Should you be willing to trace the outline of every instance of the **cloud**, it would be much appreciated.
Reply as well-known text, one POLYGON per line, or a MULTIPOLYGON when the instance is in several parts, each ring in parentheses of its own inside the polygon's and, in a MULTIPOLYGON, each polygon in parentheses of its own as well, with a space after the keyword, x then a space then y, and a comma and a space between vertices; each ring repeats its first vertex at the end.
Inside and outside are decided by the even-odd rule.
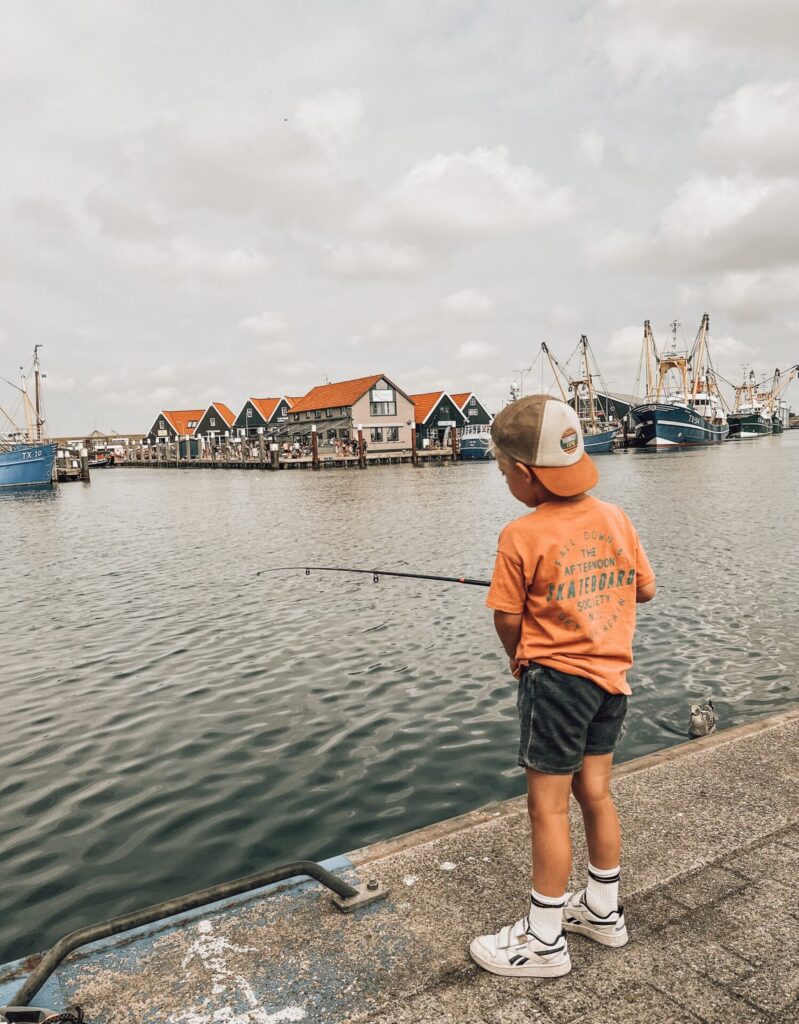
POLYGON ((653 79, 676 72, 699 72, 713 59, 739 59, 744 62, 758 62, 767 66, 779 60, 793 61, 794 41, 799 33, 799 6, 792 0, 705 0, 701 3, 689 0, 605 0, 589 10, 585 25, 588 36, 602 40, 609 63, 618 79, 625 81, 635 78, 653 79))
POLYGON ((634 151, 629 147, 613 141, 609 140, 595 128, 591 127, 583 132, 578 138, 577 143, 578 152, 592 167, 597 168, 603 167, 608 170, 615 171, 627 171, 637 166, 639 161, 634 151))
POLYGON ((791 79, 779 82, 762 81, 748 83, 720 102, 711 113, 701 139, 705 165, 724 169, 728 173, 751 173, 767 176, 795 176, 799 167, 799 80, 791 79))
POLYGON ((799 306, 799 265, 768 270, 734 271, 718 274, 700 289, 692 286, 685 287, 682 291, 682 297, 688 302, 694 303, 701 298, 709 307, 723 309, 727 315, 745 323, 769 322, 790 316, 799 306))
POLYGON ((496 351, 495 345, 487 342, 473 341, 467 341, 460 345, 457 354, 460 359, 467 362, 475 362, 480 361, 494 355, 496 351))
POLYGON ((477 289, 471 288, 466 288, 447 296, 443 301, 443 306, 449 313, 466 318, 480 318, 491 312, 494 307, 494 300, 477 289))
POLYGON ((366 214, 362 221, 364 227, 408 234, 431 243, 449 242, 522 233, 543 225, 562 222, 571 218, 575 211, 575 196, 569 187, 550 187, 542 176, 525 164, 512 164, 508 147, 498 146, 494 148, 481 147, 466 153, 439 154, 417 164, 394 185, 381 203, 366 214))
POLYGON ((350 141, 355 137, 361 125, 363 117, 363 106, 360 92, 356 89, 333 90, 305 100, 298 104, 294 112, 294 118, 313 140, 326 148, 350 141))
POLYGON ((335 275, 356 278, 407 277, 418 273, 425 267, 428 258, 418 247, 407 244, 397 244, 381 241, 354 241, 331 247, 328 251, 328 268, 335 275))
POLYGON ((288 329, 288 323, 281 314, 271 311, 264 311, 259 314, 246 317, 239 322, 238 326, 241 330, 261 335, 277 335, 285 333, 288 329))

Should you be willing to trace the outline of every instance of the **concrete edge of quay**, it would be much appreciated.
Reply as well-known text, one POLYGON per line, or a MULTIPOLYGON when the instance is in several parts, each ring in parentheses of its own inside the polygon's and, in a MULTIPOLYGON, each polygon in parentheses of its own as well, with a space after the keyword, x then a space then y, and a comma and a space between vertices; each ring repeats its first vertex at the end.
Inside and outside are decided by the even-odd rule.
MULTIPOLYGON (((412 849, 492 820, 526 811, 526 795, 501 801, 496 801, 462 814, 350 851, 344 855, 356 867, 363 866, 404 850, 412 849)), ((787 711, 719 731, 705 737, 685 741, 613 766, 613 782, 623 778, 690 757, 799 719, 799 704, 787 711)))

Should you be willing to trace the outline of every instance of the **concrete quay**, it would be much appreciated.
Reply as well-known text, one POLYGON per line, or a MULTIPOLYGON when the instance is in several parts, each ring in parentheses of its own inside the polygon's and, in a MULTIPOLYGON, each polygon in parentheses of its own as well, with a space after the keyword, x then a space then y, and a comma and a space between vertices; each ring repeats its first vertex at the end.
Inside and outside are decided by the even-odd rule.
MULTIPOLYGON (((529 827, 523 798, 499 803, 341 857, 330 866, 349 880, 376 877, 390 891, 387 900, 342 916, 316 882, 283 885, 111 941, 69 959, 34 1003, 58 1008, 77 1000, 91 1024, 280 1024, 297 1021, 331 1024, 618 1024, 795 1024, 799 1019, 799 713, 798 709, 631 761, 615 769, 614 788, 625 832, 622 890, 631 943, 622 950, 607 949, 579 936, 569 936, 573 973, 558 980, 503 979, 484 973, 469 960, 468 944, 473 936, 511 922, 525 912, 529 888, 529 827)), ((0 970, 0 1005, 32 965, 23 962, 0 970)), ((577 844, 574 885, 582 884, 587 854, 577 844)))

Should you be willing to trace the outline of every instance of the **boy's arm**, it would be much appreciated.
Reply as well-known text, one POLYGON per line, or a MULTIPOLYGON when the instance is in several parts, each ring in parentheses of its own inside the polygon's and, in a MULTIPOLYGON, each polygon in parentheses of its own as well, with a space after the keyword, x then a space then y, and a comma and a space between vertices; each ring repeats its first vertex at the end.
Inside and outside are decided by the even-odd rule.
POLYGON ((645 603, 650 601, 655 597, 656 591, 656 584, 654 580, 638 588, 636 592, 636 603, 645 603))
POLYGON ((497 634, 509 659, 510 671, 514 678, 519 678, 520 668, 516 655, 521 633, 522 613, 513 613, 494 610, 494 625, 497 634))

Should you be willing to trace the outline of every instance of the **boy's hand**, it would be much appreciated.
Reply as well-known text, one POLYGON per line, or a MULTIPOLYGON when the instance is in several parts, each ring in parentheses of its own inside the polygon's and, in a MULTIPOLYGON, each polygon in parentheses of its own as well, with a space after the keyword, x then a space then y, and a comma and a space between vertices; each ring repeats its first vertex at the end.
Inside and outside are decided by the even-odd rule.
POLYGON ((510 670, 513 677, 518 680, 521 675, 521 666, 515 657, 510 657, 509 662, 510 670))

